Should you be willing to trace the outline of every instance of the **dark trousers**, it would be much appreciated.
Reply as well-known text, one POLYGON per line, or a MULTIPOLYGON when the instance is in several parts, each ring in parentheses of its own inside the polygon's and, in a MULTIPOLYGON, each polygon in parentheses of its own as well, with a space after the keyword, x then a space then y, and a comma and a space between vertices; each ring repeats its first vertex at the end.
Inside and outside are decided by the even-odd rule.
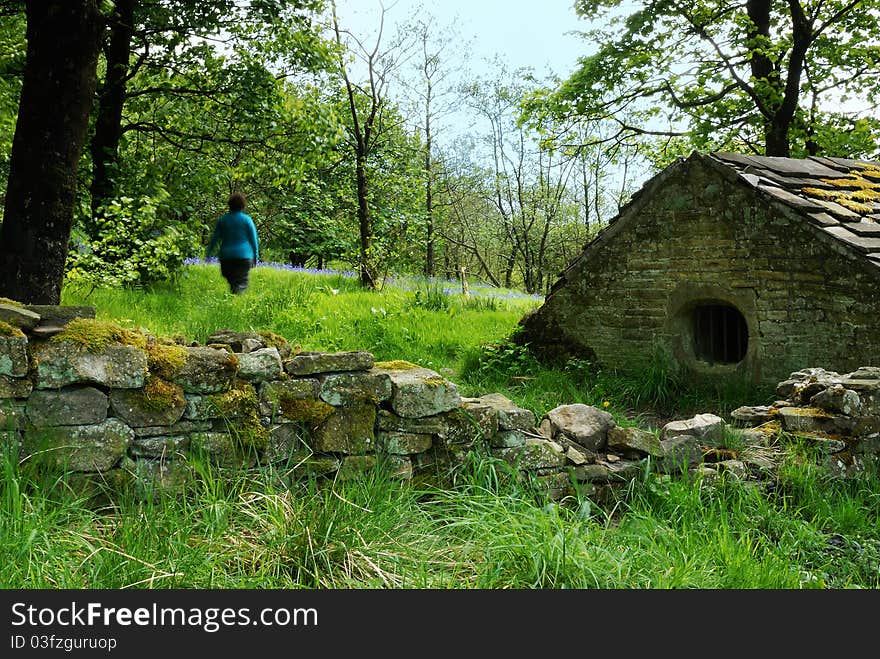
POLYGON ((243 293, 247 289, 249 282, 249 271, 252 265, 252 259, 224 259, 220 261, 221 273, 229 284, 232 293, 237 294, 243 293))

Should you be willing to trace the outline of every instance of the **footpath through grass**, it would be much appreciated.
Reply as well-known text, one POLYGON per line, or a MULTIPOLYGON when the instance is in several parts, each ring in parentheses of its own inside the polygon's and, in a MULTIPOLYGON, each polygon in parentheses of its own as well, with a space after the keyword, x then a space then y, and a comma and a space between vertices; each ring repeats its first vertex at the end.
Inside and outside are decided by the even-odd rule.
MULTIPOLYGON (((148 502, 122 498, 100 507, 7 453, 0 488, 0 588, 684 588, 729 589, 880 588, 880 481, 875 474, 844 481, 830 478, 801 452, 786 455, 774 481, 758 485, 725 478, 715 483, 645 474, 623 491, 612 506, 599 506, 584 495, 556 503, 510 478, 507 465, 477 454, 448 489, 394 480, 381 468, 353 482, 312 481, 290 484, 273 472, 220 475, 207 465, 198 465, 200 480, 187 496, 148 502)), ((202 342, 214 329, 272 330, 310 350, 372 350, 378 359, 405 359, 442 371, 469 395, 500 391, 539 414, 558 404, 575 402, 604 403, 624 423, 640 422, 630 414, 641 402, 670 402, 685 406, 734 401, 730 392, 690 394, 691 400, 674 400, 681 383, 661 367, 638 381, 594 372, 589 364, 574 362, 557 371, 538 364, 524 351, 503 342, 535 300, 512 298, 478 302, 444 294, 429 283, 411 290, 391 287, 380 293, 362 292, 354 279, 338 275, 312 275, 257 268, 249 292, 237 298, 228 294, 216 268, 197 266, 175 287, 151 291, 96 290, 89 296, 68 287, 64 303, 96 305, 99 317, 162 334, 180 334, 202 342)))

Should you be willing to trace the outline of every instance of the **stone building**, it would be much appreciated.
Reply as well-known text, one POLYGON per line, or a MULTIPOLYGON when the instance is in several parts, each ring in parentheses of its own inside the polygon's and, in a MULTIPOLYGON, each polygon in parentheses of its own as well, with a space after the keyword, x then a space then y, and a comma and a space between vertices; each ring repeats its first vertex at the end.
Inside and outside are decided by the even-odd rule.
POLYGON ((823 157, 803 159, 749 156, 727 153, 694 154, 679 160, 650 180, 564 271, 541 308, 523 319, 520 339, 546 355, 588 357, 607 367, 628 370, 644 368, 660 349, 695 375, 726 378, 741 376, 754 382, 774 383, 806 365, 842 372, 880 363, 880 163, 823 157))

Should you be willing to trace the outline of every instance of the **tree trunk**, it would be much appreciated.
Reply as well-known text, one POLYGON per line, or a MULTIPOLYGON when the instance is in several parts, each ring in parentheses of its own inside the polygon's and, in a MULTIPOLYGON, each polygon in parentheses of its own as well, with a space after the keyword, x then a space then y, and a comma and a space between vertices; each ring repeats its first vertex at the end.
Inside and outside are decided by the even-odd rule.
POLYGON ((12 148, 3 223, 0 233, 0 295, 26 303, 59 304, 76 198, 77 169, 85 141, 95 88, 99 41, 103 21, 94 0, 29 0, 26 4, 27 28, 27 54, 16 127, 12 148))
POLYGON ((106 72, 103 84, 99 94, 94 134, 90 144, 90 151, 92 158, 91 207, 93 216, 114 196, 115 186, 114 177, 116 173, 124 102, 130 62, 135 0, 117 0, 108 42, 105 50, 106 72))
POLYGON ((433 205, 433 191, 432 189, 433 177, 431 151, 431 144, 430 121, 429 116, 426 120, 425 175, 426 173, 426 238, 425 277, 432 277, 434 274, 434 247, 435 239, 433 205))
POLYGON ((369 211, 368 182, 366 171, 366 156, 361 154, 359 149, 356 161, 356 183, 358 207, 358 215, 360 238, 360 281, 363 286, 371 289, 375 289, 375 282, 369 262, 372 244, 372 229, 369 211))
POLYGON ((433 191, 432 186, 433 182, 431 124, 431 106, 432 88, 428 71, 428 62, 426 61, 425 71, 428 82, 425 106, 425 152, 426 202, 426 249, 424 275, 431 278, 434 274, 434 240, 433 191))

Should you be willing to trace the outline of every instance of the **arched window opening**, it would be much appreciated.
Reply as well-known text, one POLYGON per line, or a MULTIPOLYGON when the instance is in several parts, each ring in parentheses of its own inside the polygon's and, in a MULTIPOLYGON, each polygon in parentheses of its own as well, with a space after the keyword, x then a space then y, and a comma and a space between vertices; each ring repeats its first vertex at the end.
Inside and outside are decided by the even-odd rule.
POLYGON ((693 320, 694 351, 696 359, 713 364, 737 364, 745 358, 748 346, 748 328, 745 318, 735 307, 722 304, 707 304, 694 307, 693 320))

